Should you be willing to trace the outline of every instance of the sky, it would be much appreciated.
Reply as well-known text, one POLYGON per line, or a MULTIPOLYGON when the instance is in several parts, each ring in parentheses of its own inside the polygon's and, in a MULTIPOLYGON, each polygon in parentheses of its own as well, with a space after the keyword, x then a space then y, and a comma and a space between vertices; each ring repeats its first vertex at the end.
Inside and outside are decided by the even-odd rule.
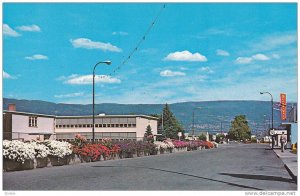
POLYGON ((297 3, 168 3, 164 5, 157 3, 3 3, 3 97, 20 99, 41 100, 60 103, 92 104, 92 77, 94 65, 99 62, 110 60, 112 65, 100 64, 95 68, 95 103, 170 103, 192 101, 236 100, 270 100, 270 95, 260 95, 260 91, 269 92, 273 95, 275 101, 279 101, 279 93, 286 93, 288 102, 297 102, 297 3))

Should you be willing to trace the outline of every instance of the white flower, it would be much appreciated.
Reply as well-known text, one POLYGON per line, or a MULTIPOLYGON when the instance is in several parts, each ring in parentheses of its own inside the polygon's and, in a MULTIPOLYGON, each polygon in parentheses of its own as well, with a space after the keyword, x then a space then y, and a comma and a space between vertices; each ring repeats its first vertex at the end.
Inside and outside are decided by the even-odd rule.
POLYGON ((53 140, 54 141, 46 141, 46 144, 49 149, 49 154, 53 156, 61 157, 61 158, 68 155, 72 154, 72 148, 71 150, 72 145, 70 143, 66 142, 62 142, 53 140))
POLYGON ((19 141, 15 140, 11 141, 4 140, 3 143, 3 156, 8 159, 13 160, 24 163, 26 159, 27 160, 33 160, 35 157, 35 151, 33 147, 30 143, 26 143, 19 141))
POLYGON ((154 144, 156 145, 156 149, 163 149, 163 150, 167 149, 171 149, 175 148, 174 144, 171 142, 166 141, 162 142, 158 141, 155 141, 154 144))

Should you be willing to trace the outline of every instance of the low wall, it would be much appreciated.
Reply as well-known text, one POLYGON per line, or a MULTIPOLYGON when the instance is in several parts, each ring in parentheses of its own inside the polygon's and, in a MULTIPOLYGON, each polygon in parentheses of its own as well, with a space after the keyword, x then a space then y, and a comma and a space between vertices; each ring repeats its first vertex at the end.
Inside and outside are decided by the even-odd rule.
MULTIPOLYGON (((100 159, 96 160, 91 160, 91 158, 87 157, 83 157, 79 155, 75 154, 69 155, 63 158, 60 158, 51 156, 44 158, 36 158, 33 160, 27 160, 23 163, 18 162, 4 158, 3 159, 3 171, 5 172, 14 171, 27 170, 39 168, 50 167, 67 165, 71 165, 90 162, 100 161, 113 160, 129 158, 133 158, 146 156, 150 156, 162 154, 166 154, 191 151, 186 148, 178 148, 162 150, 159 150, 151 154, 147 152, 129 153, 124 153, 120 154, 112 155, 109 157, 105 157, 101 156, 100 159)), ((199 150, 204 149, 203 147, 201 147, 192 150, 199 150)))

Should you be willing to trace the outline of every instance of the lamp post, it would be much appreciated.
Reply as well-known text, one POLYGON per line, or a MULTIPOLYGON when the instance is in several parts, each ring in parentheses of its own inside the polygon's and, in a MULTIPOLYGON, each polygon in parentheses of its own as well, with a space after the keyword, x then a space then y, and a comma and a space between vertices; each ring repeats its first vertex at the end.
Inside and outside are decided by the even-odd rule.
POLYGON ((111 63, 111 61, 101 61, 99 62, 94 65, 93 72, 93 93, 92 91, 93 97, 93 114, 92 125, 93 123, 92 128, 92 143, 94 143, 95 137, 95 129, 94 131, 95 127, 95 71, 96 67, 100 64, 105 64, 110 65, 111 63))
MULTIPOLYGON (((263 94, 269 94, 271 97, 271 111, 272 121, 271 128, 273 131, 274 127, 273 112, 273 97, 271 93, 267 92, 260 92, 261 96, 263 94)), ((274 147, 274 137, 272 134, 272 150, 274 147)))

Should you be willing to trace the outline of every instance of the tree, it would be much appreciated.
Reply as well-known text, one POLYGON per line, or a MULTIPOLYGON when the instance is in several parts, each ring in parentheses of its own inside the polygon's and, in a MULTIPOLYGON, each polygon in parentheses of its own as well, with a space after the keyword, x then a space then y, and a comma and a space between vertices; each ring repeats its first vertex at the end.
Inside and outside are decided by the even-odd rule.
POLYGON ((222 142, 224 140, 225 136, 224 134, 219 134, 216 136, 216 140, 214 140, 218 143, 222 142))
POLYGON ((230 139, 237 140, 244 140, 244 141, 251 138, 251 131, 249 125, 248 127, 248 122, 245 115, 239 115, 234 118, 234 119, 231 123, 231 127, 228 133, 230 139))
POLYGON ((168 104, 166 104, 163 110, 163 128, 162 133, 165 137, 173 139, 177 139, 178 137, 178 132, 182 132, 182 135, 184 135, 184 130, 182 126, 176 118, 172 112, 171 112, 169 107, 168 104))
POLYGON ((200 139, 198 140, 206 141, 207 139, 205 134, 203 133, 201 133, 198 138, 200 139))
POLYGON ((144 140, 150 142, 154 143, 152 142, 154 142, 154 138, 152 133, 152 129, 150 125, 149 124, 146 128, 146 131, 144 135, 144 140))

